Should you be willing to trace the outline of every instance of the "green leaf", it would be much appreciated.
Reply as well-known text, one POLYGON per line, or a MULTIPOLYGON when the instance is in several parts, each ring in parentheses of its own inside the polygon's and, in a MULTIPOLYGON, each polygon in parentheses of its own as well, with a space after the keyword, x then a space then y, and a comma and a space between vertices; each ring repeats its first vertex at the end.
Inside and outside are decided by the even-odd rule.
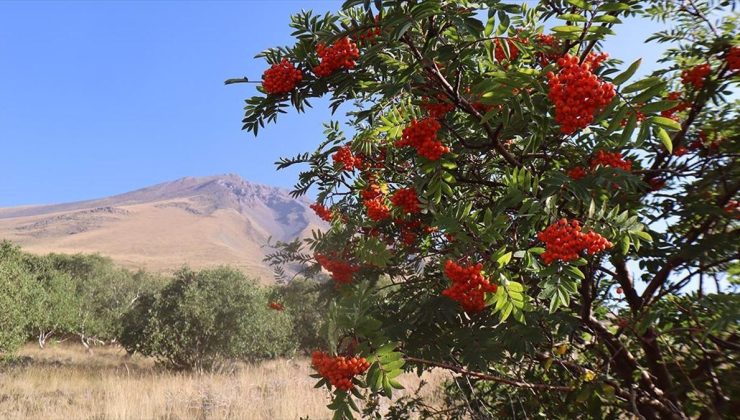
POLYGON ((511 281, 509 282, 508 282, 507 286, 511 292, 517 292, 522 293, 524 289, 522 284, 518 282, 511 281))
POLYGON ((389 379, 389 383, 393 388, 401 390, 401 389, 405 389, 402 384, 401 384, 397 381, 393 379, 389 379))
POLYGON ((649 122, 667 129, 676 130, 680 130, 682 125, 678 122, 672 119, 664 117, 655 116, 648 119, 649 122))
POLYGON ((613 83, 616 85, 620 85, 631 78, 637 70, 641 63, 641 59, 639 59, 634 62, 623 72, 615 77, 614 76, 613 83))
POLYGON ((498 258, 496 262, 499 267, 502 267, 509 263, 512 257, 512 252, 508 252, 498 258))
POLYGON ((622 89, 622 93, 631 93, 641 91, 649 88, 663 82, 661 78, 655 77, 648 77, 648 78, 637 81, 627 86, 622 89))
POLYGON ((615 16, 606 14, 608 15, 600 15, 593 19, 594 22, 613 23, 621 23, 621 20, 615 16))
POLYGON ((662 101, 658 101, 646 104, 640 107, 641 112, 646 113, 644 114, 649 114, 666 110, 670 109, 676 106, 680 102, 678 101, 660 100, 662 101))
POLYGON ((573 277, 574 277, 578 278, 582 280, 586 279, 584 274, 581 270, 576 267, 572 266, 566 266, 565 269, 566 272, 573 277))
POLYGON ((567 2, 579 8, 586 10, 590 10, 591 8, 590 4, 587 1, 583 0, 567 0, 567 2))
POLYGON ((587 21, 586 17, 578 14, 574 14, 568 13, 569 14, 565 14, 557 16, 558 19, 569 21, 583 22, 587 21))
POLYGON ((642 231, 638 231, 633 233, 642 239, 647 242, 652 242, 653 240, 651 236, 648 232, 642 231))
POLYGON ((576 26, 556 26, 552 28, 552 32, 567 34, 579 33, 583 31, 583 28, 576 26))
POLYGON ((656 131, 657 131, 657 135, 661 142, 669 153, 672 153, 673 147, 671 138, 667 132, 662 127, 658 127, 656 131))

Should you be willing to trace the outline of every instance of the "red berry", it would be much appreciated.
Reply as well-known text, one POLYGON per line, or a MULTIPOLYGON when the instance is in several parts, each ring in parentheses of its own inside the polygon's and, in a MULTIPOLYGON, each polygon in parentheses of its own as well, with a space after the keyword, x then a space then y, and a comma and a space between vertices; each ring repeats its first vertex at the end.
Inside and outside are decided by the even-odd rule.
POLYGON ((580 257, 581 252, 592 255, 612 247, 612 243, 594 231, 583 233, 579 221, 575 220, 569 221, 564 218, 556 222, 537 234, 538 239, 544 243, 546 250, 541 256, 545 264, 548 265, 555 261, 561 261, 566 262, 575 260, 580 257))
MULTIPOLYGON (((494 54, 496 61, 501 62, 507 60, 505 52, 502 45, 502 41, 498 38, 495 43, 496 47, 495 48, 494 54)), ((518 48, 511 39, 505 39, 509 50, 509 56, 508 61, 514 61, 518 58, 519 52, 518 48)), ((517 37, 513 39, 519 40, 517 37)))
POLYGON ((313 69, 314 73, 320 77, 325 77, 330 75, 340 69, 351 69, 355 67, 355 60, 359 58, 359 50, 356 44, 351 41, 349 37, 345 37, 335 42, 331 47, 327 47, 324 43, 319 43, 316 48, 317 53, 321 59, 320 64, 313 69))
POLYGON ((329 209, 319 203, 315 203, 309 206, 321 219, 331 223, 333 216, 333 212, 329 209))
POLYGON ((377 42, 377 38, 381 36, 381 29, 379 25, 380 19, 380 15, 376 15, 374 19, 375 25, 366 31, 359 34, 358 39, 361 42, 365 42, 371 45, 375 44, 377 42))
POLYGON ((441 94, 437 96, 438 102, 432 102, 427 98, 423 98, 424 100, 420 105, 427 113, 431 118, 439 119, 444 118, 444 116, 455 108, 454 104, 447 102, 445 96, 441 94))
POLYGON ((269 303, 268 307, 271 309, 279 311, 283 311, 284 310, 284 306, 280 303, 274 301, 269 303))
POLYGON ((284 94, 293 90, 298 83, 302 80, 303 76, 300 70, 296 69, 287 59, 282 59, 281 63, 276 63, 264 72, 262 85, 265 91, 269 94, 284 94))
POLYGON ((341 164, 343 169, 347 171, 351 171, 356 168, 360 169, 362 167, 363 161, 361 158, 354 155, 353 154, 349 145, 346 145, 339 148, 332 156, 332 158, 335 164, 337 163, 341 164))
POLYGON ((567 175, 572 179, 577 181, 583 178, 587 175, 586 171, 583 167, 579 166, 577 166, 572 168, 567 171, 567 175))
POLYGON ((551 72, 547 74, 549 87, 548 96, 555 106, 555 118, 563 134, 571 134, 591 124, 595 114, 606 106, 615 95, 614 86, 610 83, 599 80, 597 76, 593 74, 591 70, 599 66, 602 61, 606 59, 608 55, 602 54, 590 54, 583 64, 579 64, 579 57, 568 54, 558 60, 560 71, 556 74, 551 72))
POLYGON ((683 146, 679 146, 673 150, 673 155, 680 157, 688 153, 688 149, 687 148, 683 146))
POLYGON ((372 220, 378 222, 390 218, 390 208, 386 205, 384 196, 378 196, 371 199, 367 199, 363 202, 367 209, 368 217, 372 220))
POLYGON ((405 146, 410 146, 414 148, 420 156, 425 157, 430 160, 438 160, 443 154, 447 153, 451 150, 442 144, 437 138, 437 131, 441 128, 441 124, 434 118, 427 118, 420 121, 412 120, 410 125, 403 130, 402 139, 396 141, 395 145, 400 147, 405 146))
POLYGON ((728 70, 733 71, 740 71, 740 46, 732 46, 729 50, 726 56, 726 59, 728 70))
POLYGON ((391 203, 395 206, 400 208, 406 213, 417 213, 421 211, 419 199, 418 198, 416 192, 413 188, 404 188, 396 191, 391 198, 391 203))
POLYGON ((690 85, 697 89, 701 89, 704 85, 705 81, 707 77, 711 72, 711 66, 707 63, 705 63, 694 67, 690 69, 683 70, 681 74, 682 83, 685 85, 690 85))
MULTIPOLYGON (((689 108, 690 104, 686 102, 682 101, 673 107, 667 110, 661 111, 661 116, 673 119, 678 121, 678 116, 674 115, 689 108)), ((666 99, 672 101, 676 101, 680 100, 682 95, 681 92, 671 92, 667 95, 666 99)))
POLYGON ((481 273, 483 266, 481 263, 470 266, 462 266, 450 260, 447 260, 444 267, 445 275, 452 281, 452 285, 443 291, 442 295, 446 296, 460 303, 464 310, 469 313, 480 312, 485 308, 485 293, 495 293, 497 290, 497 285, 491 283, 481 273))
POLYGON ((622 293, 623 295, 623 291, 622 287, 618 287, 616 290, 616 293, 621 295, 622 293))
POLYGON ((599 150, 591 160, 591 170, 595 169, 599 166, 611 167, 623 170, 629 172, 632 167, 632 161, 624 159, 621 153, 617 152, 610 152, 599 150))
POLYGON ((359 271, 359 267, 348 262, 322 254, 316 252, 315 257, 316 261, 325 269, 331 273, 331 278, 339 283, 347 284, 351 282, 354 274, 359 271))
POLYGON ((339 356, 332 356, 320 351, 314 351, 312 354, 312 367, 324 378, 328 380, 330 384, 341 390, 346 391, 351 390, 354 386, 352 379, 356 376, 363 374, 370 366, 369 362, 364 358, 339 356))

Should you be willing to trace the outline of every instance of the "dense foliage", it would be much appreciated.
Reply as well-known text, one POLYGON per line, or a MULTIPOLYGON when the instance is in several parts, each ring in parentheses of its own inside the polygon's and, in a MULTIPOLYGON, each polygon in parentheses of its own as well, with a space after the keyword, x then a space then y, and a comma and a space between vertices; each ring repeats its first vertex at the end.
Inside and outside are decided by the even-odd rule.
POLYGON ((322 327, 321 311, 326 304, 330 286, 312 280, 298 279, 284 286, 261 286, 238 271, 225 267, 194 272, 184 268, 171 277, 148 274, 142 271, 134 272, 118 267, 110 259, 95 255, 33 255, 8 242, 1 242, 0 247, 0 334, 0 356, 8 355, 31 338, 35 338, 42 348, 52 336, 59 339, 78 338, 87 346, 120 342, 127 350, 155 357, 169 367, 180 369, 202 369, 218 367, 220 363, 229 360, 249 361, 291 355, 298 351, 308 354, 313 349, 325 345, 318 332, 322 327))
POLYGON ((715 417, 730 414, 737 403, 738 303, 734 273, 738 272, 739 106, 732 93, 740 79, 738 20, 733 1, 619 1, 545 0, 533 6, 498 1, 349 1, 336 13, 317 15, 304 10, 291 18, 295 45, 269 49, 260 54, 269 63, 259 94, 247 100, 244 128, 254 134, 292 107, 302 113, 312 98, 327 98, 332 111, 347 110, 344 120, 326 123, 325 138, 315 151, 279 161, 278 168, 306 164, 293 193, 319 192, 313 209, 332 226, 306 240, 278 245, 271 263, 303 263, 308 275, 328 270, 339 289, 325 320, 328 344, 316 366, 320 383, 335 391, 330 405, 338 418, 351 417, 357 397, 390 396, 402 369, 440 367, 459 373, 459 414, 477 417, 612 418, 633 415, 649 418, 715 417), (641 60, 626 64, 602 51, 603 39, 618 36, 623 19, 666 22, 671 26, 648 39, 667 48, 655 71, 637 78, 641 60), (365 374, 357 370, 352 387, 331 387, 337 378, 324 372, 328 356, 338 361, 363 356, 371 365, 365 374))
POLYGON ((39 256, 26 253, 9 242, 0 242, 0 267, 8 273, 0 276, 0 282, 7 291, 1 294, 2 299, 8 299, 7 305, 3 305, 4 316, 14 317, 3 330, 7 333, 13 331, 14 339, 0 339, 0 350, 9 353, 31 336, 35 336, 42 348, 51 336, 56 335, 61 337, 75 335, 88 347, 92 342, 107 342, 115 340, 119 331, 121 314, 128 309, 132 301, 143 291, 159 287, 161 279, 142 272, 134 273, 115 266, 111 260, 97 255, 62 255, 54 254, 39 256))
POLYGON ((295 351, 297 345, 292 339, 292 329, 291 318, 283 312, 270 309, 266 303, 265 291, 238 271, 224 267, 196 272, 186 269, 178 271, 171 282, 156 294, 143 295, 125 317, 121 343, 127 350, 155 357, 176 369, 209 369, 225 360, 253 360, 288 355, 295 351))

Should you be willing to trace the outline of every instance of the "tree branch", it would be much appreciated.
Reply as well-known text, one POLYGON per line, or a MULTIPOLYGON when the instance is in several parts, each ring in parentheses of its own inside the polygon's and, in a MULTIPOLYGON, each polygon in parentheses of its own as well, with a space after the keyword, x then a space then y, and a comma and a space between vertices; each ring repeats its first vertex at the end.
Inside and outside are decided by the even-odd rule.
POLYGON ((514 380, 479 372, 471 371, 462 367, 440 362, 431 361, 429 360, 406 356, 404 360, 414 363, 443 368, 466 376, 473 377, 484 380, 492 381, 521 388, 532 389, 546 390, 564 392, 570 392, 574 390, 574 388, 569 386, 560 386, 527 382, 514 380))

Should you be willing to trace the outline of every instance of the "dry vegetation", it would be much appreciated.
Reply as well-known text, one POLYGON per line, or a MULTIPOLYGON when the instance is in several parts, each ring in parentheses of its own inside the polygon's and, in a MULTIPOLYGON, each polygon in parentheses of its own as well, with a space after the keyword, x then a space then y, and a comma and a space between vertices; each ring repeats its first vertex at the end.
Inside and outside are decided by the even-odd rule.
MULTIPOLYGON (((232 372, 204 374, 167 372, 156 367, 152 360, 139 357, 128 357, 122 349, 115 347, 97 347, 92 355, 86 353, 81 346, 68 344, 49 345, 44 351, 29 344, 20 351, 18 359, 8 365, 0 367, 0 418, 12 419, 267 419, 330 418, 326 391, 313 388, 314 380, 308 376, 310 370, 307 360, 279 360, 237 367, 232 372)), ((422 390, 430 401, 440 398, 435 392, 444 376, 440 374, 430 374, 425 379, 430 383, 422 390)), ((414 375, 401 376, 401 382, 410 390, 414 390, 420 381, 414 375)))

